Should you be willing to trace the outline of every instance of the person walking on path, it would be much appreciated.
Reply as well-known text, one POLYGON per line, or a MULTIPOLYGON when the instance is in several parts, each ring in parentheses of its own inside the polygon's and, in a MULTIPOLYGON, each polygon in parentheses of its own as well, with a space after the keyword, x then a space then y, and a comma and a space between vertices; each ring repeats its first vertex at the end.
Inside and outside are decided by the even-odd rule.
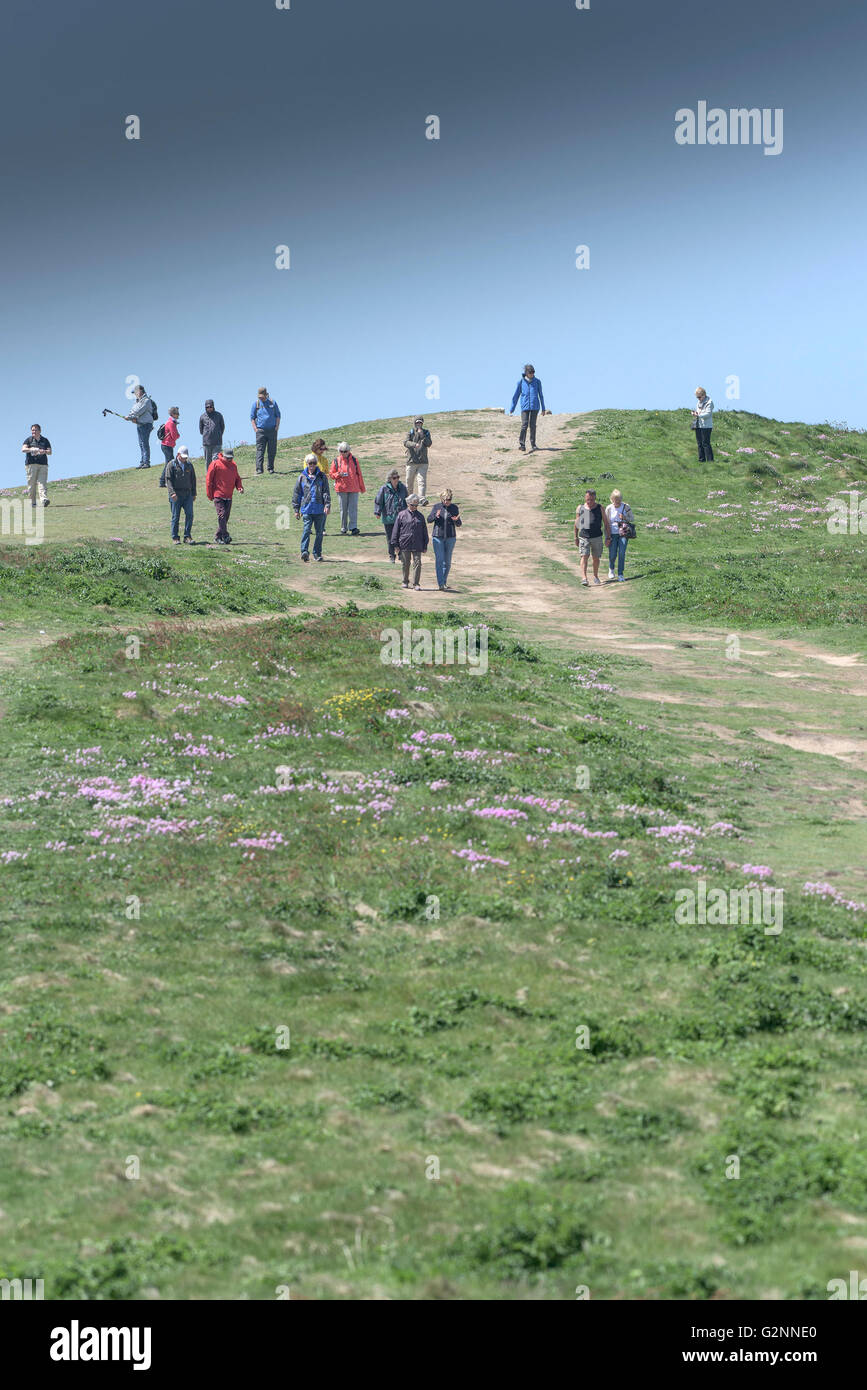
POLYGON ((594 586, 601 583, 598 576, 599 563, 604 545, 611 545, 611 530, 608 515, 598 502, 595 490, 588 490, 585 494, 585 502, 576 509, 575 532, 575 542, 579 550, 583 586, 588 586, 587 569, 588 557, 592 557, 594 586))
POLYGON ((513 414, 520 398, 522 426, 520 432, 518 449, 526 452, 526 438, 529 427, 530 441, 530 452, 536 451, 536 425, 540 408, 543 415, 550 412, 545 409, 541 380, 537 378, 532 364, 526 364, 513 396, 509 414, 513 414))
POLYGON ((274 473, 279 426, 281 417, 279 406, 269 395, 267 388, 263 387, 258 391, 256 400, 251 408, 250 418, 255 430, 256 460, 256 474, 262 474, 267 449, 267 472, 274 473))
POLYGON ((433 525, 432 536, 438 587, 441 591, 449 591, 448 578, 457 537, 456 527, 462 526, 458 505, 454 504, 451 489, 446 489, 440 493, 440 503, 434 505, 427 519, 433 525))
POLYGON ((144 386, 138 385, 134 390, 136 403, 131 412, 126 418, 136 424, 140 450, 140 461, 137 467, 141 469, 150 467, 150 438, 158 413, 156 404, 147 394, 144 386))
POLYGON ((313 559, 322 563, 322 541, 326 517, 330 512, 331 495, 327 476, 320 470, 316 454, 311 452, 305 457, 305 467, 294 486, 292 504, 296 519, 303 519, 301 542, 301 559, 306 564, 309 560, 309 543, 311 530, 315 531, 313 549, 313 559))
POLYGON ((697 402, 697 408, 692 411, 693 421, 698 449, 698 462, 715 461, 711 441, 711 434, 713 426, 713 403, 703 387, 695 389, 695 395, 697 402))
POLYGON ((416 417, 404 443, 406 454, 406 471, 405 478, 407 493, 416 492, 422 505, 427 503, 426 489, 429 461, 428 452, 432 444, 430 432, 425 428, 423 417, 416 417))
POLYGON ((166 472, 168 465, 174 457, 174 447, 179 438, 178 420, 180 412, 177 406, 171 407, 166 422, 159 428, 158 433, 164 458, 164 464, 159 484, 161 488, 166 486, 166 472))
POLYGON ((328 446, 324 439, 320 437, 311 444, 311 452, 315 453, 317 458, 319 469, 328 476, 329 472, 328 446))
POLYGON ((340 534, 346 535, 348 530, 355 536, 360 534, 358 526, 358 497, 366 490, 358 460, 351 452, 348 443, 342 441, 338 447, 338 455, 331 464, 330 475, 338 495, 340 515, 340 534))
POLYGON ((227 524, 231 511, 234 491, 243 493, 244 489, 237 471, 232 448, 223 448, 212 461, 207 470, 206 479, 206 494, 209 499, 214 501, 217 518, 217 530, 215 541, 221 544, 230 544, 232 539, 227 530, 227 524))
POLYGON ((397 559, 397 550, 393 542, 393 528, 399 513, 406 508, 408 492, 405 484, 401 482, 398 470, 394 468, 388 478, 377 493, 374 502, 374 516, 382 519, 386 536, 389 559, 394 564, 397 559))
POLYGON ((166 467, 166 478, 171 514, 171 536, 174 544, 180 544, 179 531, 179 518, 182 510, 184 514, 184 544, 192 544, 191 536, 197 485, 196 474, 187 447, 182 447, 175 458, 166 467))
POLYGON ((415 590, 420 590, 421 564, 423 555, 427 550, 429 538, 427 524, 423 515, 418 511, 420 500, 417 494, 411 492, 407 498, 407 507, 399 512, 392 531, 392 540, 400 555, 403 575, 402 587, 410 588, 410 573, 412 570, 412 585, 415 590))
POLYGON ((606 509, 610 529, 608 581, 614 580, 616 567, 618 582, 624 582, 625 558, 628 540, 635 536, 635 521, 630 505, 623 501, 621 492, 615 489, 611 494, 610 503, 606 509))
POLYGON ((28 491, 32 507, 39 505, 44 508, 51 504, 47 495, 48 459, 52 452, 50 441, 41 432, 41 426, 35 423, 31 427, 30 435, 23 441, 22 450, 26 456, 25 465, 28 491))
POLYGON ((199 428, 202 441, 203 455, 203 460, 206 467, 210 464, 213 458, 221 449, 225 430, 225 423, 223 415, 215 409, 213 399, 207 399, 204 405, 204 410, 199 420, 199 428))

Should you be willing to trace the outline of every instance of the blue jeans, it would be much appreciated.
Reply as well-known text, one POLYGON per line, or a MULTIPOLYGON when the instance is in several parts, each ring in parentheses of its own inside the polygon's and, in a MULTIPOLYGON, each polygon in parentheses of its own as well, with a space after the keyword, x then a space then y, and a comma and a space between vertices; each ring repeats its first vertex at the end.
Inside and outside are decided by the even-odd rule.
POLYGON ((454 547, 456 543, 456 536, 442 539, 434 536, 433 541, 437 582, 439 586, 445 586, 449 575, 454 547))
POLYGON ((140 424, 136 426, 138 435, 140 450, 140 462, 150 465, 150 438, 153 428, 153 424, 148 424, 142 425, 140 424))
POLYGON ((609 570, 617 572, 621 577, 624 572, 625 558, 628 541, 628 536, 612 536, 609 548, 609 570))
POLYGON ((191 494, 184 496, 170 498, 171 524, 171 533, 172 539, 179 539, 179 517, 182 509, 185 517, 184 534, 185 538, 190 538, 193 520, 194 500, 191 494))
POLYGON ((315 557, 321 556, 322 550, 322 539, 326 518, 324 512, 319 513, 308 513, 303 516, 303 521, 301 543, 301 554, 305 555, 308 551, 311 529, 315 530, 313 552, 315 557))

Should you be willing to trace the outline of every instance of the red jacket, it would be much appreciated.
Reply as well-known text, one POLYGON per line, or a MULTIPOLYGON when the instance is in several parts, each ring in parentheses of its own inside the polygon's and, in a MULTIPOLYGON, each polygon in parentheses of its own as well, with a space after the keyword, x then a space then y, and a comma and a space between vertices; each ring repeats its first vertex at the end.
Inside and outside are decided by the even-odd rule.
POLYGON ((164 431, 164 436, 162 442, 167 447, 174 447, 179 438, 179 432, 177 424, 172 416, 169 416, 165 422, 164 431))
POLYGON ((219 499, 230 499, 236 489, 240 492, 244 491, 234 460, 226 460, 221 452, 212 461, 207 470, 206 479, 206 495, 210 500, 219 499))
POLYGON ((357 459, 351 454, 340 454, 333 461, 330 468, 330 476, 335 484, 335 490, 339 493, 364 493, 366 489, 357 459))

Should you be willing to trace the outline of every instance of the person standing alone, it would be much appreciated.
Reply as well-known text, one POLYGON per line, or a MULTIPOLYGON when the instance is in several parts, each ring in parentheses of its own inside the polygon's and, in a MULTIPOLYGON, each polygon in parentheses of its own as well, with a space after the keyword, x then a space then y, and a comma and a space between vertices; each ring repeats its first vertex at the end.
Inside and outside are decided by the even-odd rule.
POLYGON ((692 411, 693 421, 698 449, 698 462, 715 461, 711 441, 711 435, 713 424, 713 403, 703 387, 695 389, 695 395, 697 402, 697 408, 692 411))
POLYGON ((416 492, 422 505, 427 503, 426 489, 429 461, 428 452, 432 444, 430 432, 424 425, 424 417, 416 417, 404 443, 406 454, 406 468, 405 481, 408 494, 416 492))
POLYGON ((27 477, 27 485, 32 507, 39 505, 45 508, 51 504, 47 494, 48 458, 52 452, 50 441, 41 434, 40 424, 32 424, 30 434, 25 440, 21 449, 27 456, 25 465, 27 477))
POLYGON ((255 430, 256 458, 256 474, 262 474, 267 449, 267 472, 274 473, 279 426, 281 417, 279 406, 269 395, 267 388, 259 388, 256 400, 251 408, 250 418, 255 430))
POLYGON ((150 468, 150 438, 158 413, 155 402, 148 396, 144 387, 138 384, 134 390, 136 403, 131 412, 126 418, 136 424, 140 450, 140 461, 138 468, 150 468))
POLYGON ((541 380, 537 378, 532 364, 526 364, 514 393, 509 414, 513 414, 520 397, 522 423, 518 448, 522 451, 526 451, 526 438, 529 427, 531 453, 536 450, 536 425, 540 408, 543 415, 550 412, 545 409, 541 380))
POLYGON ((225 427, 224 418, 221 413, 216 411, 213 399, 207 399, 204 405, 204 411, 199 420, 199 428, 202 439, 203 455, 203 460, 206 467, 210 464, 213 458, 221 449, 225 427))

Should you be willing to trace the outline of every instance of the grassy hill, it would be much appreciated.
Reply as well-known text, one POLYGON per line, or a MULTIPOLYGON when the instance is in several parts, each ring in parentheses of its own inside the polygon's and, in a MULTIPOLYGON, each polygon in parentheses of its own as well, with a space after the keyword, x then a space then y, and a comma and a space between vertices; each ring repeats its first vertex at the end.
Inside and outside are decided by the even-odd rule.
MULTIPOLYGON (((507 460, 480 412, 434 418, 480 559, 460 595, 428 595, 413 624, 454 631, 487 624, 488 669, 383 661, 384 634, 412 615, 365 509, 366 532, 355 560, 304 569, 275 518, 303 441, 287 441, 274 479, 254 479, 238 505, 237 549, 171 549, 155 470, 54 484, 49 543, 29 548, 11 537, 0 558, 6 664, 0 682, 0 923, 5 951, 0 1009, 0 1124, 6 1149, 0 1277, 44 1277, 47 1298, 273 1298, 287 1284, 293 1298, 573 1299, 580 1283, 596 1298, 825 1298, 828 1279, 845 1276, 866 1236, 867 1190, 862 1146, 867 980, 860 680, 853 620, 864 581, 857 536, 830 537, 810 508, 865 476, 861 436, 820 440, 811 427, 723 415, 710 474, 693 462, 684 416, 604 411, 563 426, 559 453, 507 460), (567 524, 587 478, 602 491, 620 485, 639 516, 631 583, 605 597, 578 587, 567 524), (546 545, 513 565, 563 627, 498 609, 482 582, 506 531, 496 509, 544 467, 546 512, 526 518, 546 545), (680 925, 674 895, 701 880, 728 890, 752 883, 785 892, 783 927, 680 925), (777 460, 779 477, 752 470, 785 428, 821 484, 777 460), (847 733, 853 752, 825 756, 793 737, 807 727, 847 733), (492 485, 459 468, 474 439, 490 444, 492 485), (743 658, 725 660, 714 624, 743 633, 743 658), (811 665, 787 635, 808 629, 827 655, 811 665), (720 512, 720 501, 759 519, 759 531, 720 512)), ((358 442, 368 484, 393 461, 401 421, 331 432, 358 442)))

